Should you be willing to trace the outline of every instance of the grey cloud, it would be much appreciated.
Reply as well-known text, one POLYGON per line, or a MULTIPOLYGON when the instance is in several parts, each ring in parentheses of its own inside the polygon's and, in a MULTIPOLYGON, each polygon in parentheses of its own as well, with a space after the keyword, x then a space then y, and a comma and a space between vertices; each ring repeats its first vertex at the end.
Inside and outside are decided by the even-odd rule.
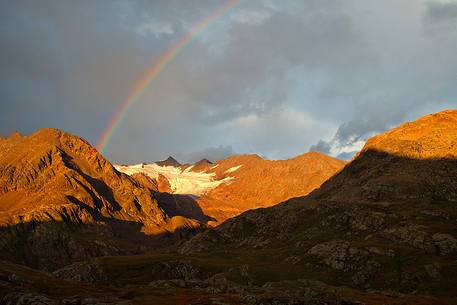
POLYGON ((191 152, 189 153, 179 153, 176 155, 179 160, 182 160, 182 162, 186 162, 193 163, 203 159, 207 159, 212 162, 213 162, 227 158, 235 154, 231 146, 220 145, 216 147, 209 147, 200 151, 191 152))
POLYGON ((310 150, 316 150, 333 155, 342 159, 351 159, 357 151, 361 148, 360 145, 373 135, 381 133, 403 121, 409 118, 408 113, 412 114, 411 107, 414 107, 414 104, 419 104, 418 102, 406 103, 400 106, 394 107, 394 103, 387 101, 374 104, 368 103, 359 105, 352 120, 341 123, 331 140, 319 140, 317 144, 311 146, 310 150))
POLYGON ((317 144, 311 146, 309 150, 312 151, 321 152, 327 154, 331 153, 330 152, 331 146, 329 142, 323 141, 321 138, 317 143, 317 144))
POLYGON ((346 161, 350 160, 355 156, 356 152, 357 151, 352 151, 354 152, 344 152, 337 155, 336 158, 342 160, 346 160, 346 161))
MULTIPOLYGON (((287 74, 290 69, 327 69, 334 67, 349 68, 346 64, 348 56, 359 53, 357 39, 348 19, 338 6, 333 6, 323 1, 321 5, 312 2, 305 4, 301 11, 289 12, 285 10, 271 11, 271 16, 260 24, 229 23, 226 28, 226 32, 220 33, 223 48, 218 52, 213 53, 212 46, 198 40, 174 61, 152 86, 150 95, 146 93, 149 104, 143 103, 137 106, 144 109, 140 112, 146 116, 152 112, 169 119, 160 125, 167 130, 168 141, 175 141, 184 137, 172 134, 177 121, 182 126, 192 126, 193 130, 213 129, 226 123, 253 115, 259 117, 278 115, 287 104, 287 74), (309 15, 311 20, 304 19, 302 15, 309 15), (322 9, 325 5, 329 10, 322 9), (306 42, 310 42, 305 49, 306 42)), ((287 153, 281 154, 279 144, 266 140, 273 138, 280 139, 289 146, 296 132, 287 127, 287 118, 281 118, 285 121, 281 128, 265 130, 255 138, 250 137, 249 143, 237 143, 244 151, 269 150, 261 153, 272 155, 281 155, 290 154, 289 148, 283 147, 287 153)), ((216 137, 211 130, 205 130, 203 136, 199 134, 199 142, 208 141, 216 137)), ((311 140, 301 139, 294 151, 301 153, 302 143, 311 140)), ((257 131, 246 131, 239 125, 237 133, 252 133, 257 131)), ((190 136, 179 142, 184 146, 190 136)), ((195 142, 189 142, 190 147, 195 147, 195 142)), ((222 134, 228 132, 222 129, 222 134)), ((302 127, 300 123, 294 125, 302 127)))
POLYGON ((430 22, 434 23, 438 23, 450 21, 457 21, 457 2, 439 2, 431 1, 427 3, 426 16, 430 22))
MULTIPOLYGON (((153 161, 177 152, 205 151, 205 147, 231 147, 239 153, 254 152, 273 158, 289 157, 303 152, 314 143, 319 144, 312 148, 327 151, 340 147, 348 147, 372 134, 428 112, 456 106, 457 37, 452 26, 454 8, 431 2, 424 6, 420 1, 401 0, 393 2, 377 1, 337 1, 333 0, 279 1, 242 1, 229 13, 217 19, 174 58, 153 81, 126 115, 114 136, 106 153, 111 160, 121 162, 153 161), (446 26, 433 27, 439 20, 446 20, 446 26)), ((58 1, 3 1, 0 5, 0 124, 0 133, 7 134, 16 129, 28 133, 39 127, 57 127, 82 135, 94 144, 133 87, 160 55, 185 35, 191 26, 209 14, 224 1, 203 0, 58 1), (150 29, 143 33, 134 31, 143 27, 150 29)))

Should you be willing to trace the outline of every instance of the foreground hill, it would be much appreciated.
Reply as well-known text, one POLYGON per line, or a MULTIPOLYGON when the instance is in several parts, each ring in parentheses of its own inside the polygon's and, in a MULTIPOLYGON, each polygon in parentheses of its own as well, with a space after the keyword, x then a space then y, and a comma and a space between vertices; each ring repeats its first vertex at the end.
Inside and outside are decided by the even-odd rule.
POLYGON ((193 164, 188 164, 181 166, 160 166, 156 164, 141 164, 130 166, 116 166, 119 170, 129 174, 144 173, 155 179, 161 175, 167 178, 171 185, 171 193, 193 195, 195 203, 207 217, 209 223, 214 225, 222 222, 229 218, 240 214, 246 210, 271 206, 288 199, 308 194, 337 172, 344 166, 344 162, 317 152, 310 152, 287 160, 265 160, 257 155, 238 155, 213 163, 205 159, 193 164))
MULTIPOLYGON (((36 267, 51 269, 75 261, 94 256, 125 253, 120 242, 116 241, 125 237, 133 242, 135 238, 147 235, 162 235, 180 229, 199 226, 198 222, 180 217, 170 217, 152 195, 151 191, 132 178, 119 172, 91 146, 81 138, 55 129, 42 129, 26 137, 16 134, 7 139, 0 139, 0 245, 2 249, 1 257, 36 267)), ((137 249, 139 245, 135 243, 125 248, 137 249)))

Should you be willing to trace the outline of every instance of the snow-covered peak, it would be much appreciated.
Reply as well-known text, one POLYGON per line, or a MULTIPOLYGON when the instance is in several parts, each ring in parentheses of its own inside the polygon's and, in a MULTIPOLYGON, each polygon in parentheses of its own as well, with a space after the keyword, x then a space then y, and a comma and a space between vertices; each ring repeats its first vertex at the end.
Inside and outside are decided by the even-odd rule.
POLYGON ((172 192, 178 194, 189 194, 199 196, 208 192, 222 183, 229 183, 235 178, 229 177, 216 181, 214 173, 196 172, 190 171, 190 167, 184 170, 178 167, 170 166, 160 166, 155 163, 150 164, 139 164, 126 166, 124 165, 115 165, 116 169, 129 175, 137 173, 143 173, 154 179, 158 177, 160 173, 167 178, 171 186, 172 192))

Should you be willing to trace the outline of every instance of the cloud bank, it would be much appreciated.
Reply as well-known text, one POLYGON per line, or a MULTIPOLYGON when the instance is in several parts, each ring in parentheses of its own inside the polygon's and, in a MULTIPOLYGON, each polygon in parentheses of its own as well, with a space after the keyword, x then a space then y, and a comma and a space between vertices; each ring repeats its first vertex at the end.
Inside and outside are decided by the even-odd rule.
MULTIPOLYGON (((204 157, 215 161, 232 153, 257 153, 270 158, 286 158, 314 149, 347 159, 372 135, 424 114, 457 106, 457 14, 455 1, 400 1, 330 0, 282 1, 254 0, 243 1, 227 14, 216 20, 175 58, 150 85, 122 122, 105 153, 110 160, 125 163, 159 160, 173 154, 190 161, 204 157)), ((27 134, 40 127, 55 127, 79 134, 95 144, 114 114, 137 82, 159 56, 185 36, 191 27, 213 12, 223 1, 196 0, 184 1, 57 1, 6 1, 0 4, 0 123, 0 134, 6 135, 17 129, 27 134)))

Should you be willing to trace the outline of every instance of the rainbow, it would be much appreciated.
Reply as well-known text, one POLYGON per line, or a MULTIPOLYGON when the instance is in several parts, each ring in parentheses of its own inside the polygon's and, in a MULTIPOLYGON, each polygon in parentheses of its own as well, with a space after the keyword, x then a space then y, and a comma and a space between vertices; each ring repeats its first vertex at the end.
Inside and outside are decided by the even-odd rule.
POLYGON ((164 70, 166 66, 172 62, 176 56, 180 54, 184 48, 190 44, 194 38, 205 30, 213 21, 229 12, 240 0, 227 0, 209 15, 194 25, 190 30, 187 35, 182 38, 175 44, 165 52, 156 60, 152 66, 136 84, 130 92, 125 101, 120 105, 99 139, 97 146, 100 152, 104 152, 109 144, 114 134, 129 111, 152 81, 164 70))

